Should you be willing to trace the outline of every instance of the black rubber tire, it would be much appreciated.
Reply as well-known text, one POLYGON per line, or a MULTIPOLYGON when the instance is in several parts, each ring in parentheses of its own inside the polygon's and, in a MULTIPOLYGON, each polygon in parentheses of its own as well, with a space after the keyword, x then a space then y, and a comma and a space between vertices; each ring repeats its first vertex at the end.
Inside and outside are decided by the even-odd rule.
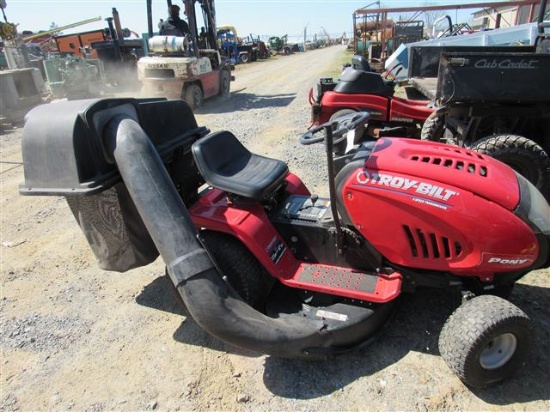
POLYGON ((430 114, 424 123, 421 130, 421 140, 433 141, 434 142, 447 143, 444 137, 444 133, 445 115, 436 111, 430 114))
POLYGON ((219 95, 222 97, 229 97, 230 95, 230 91, 231 75, 229 71, 227 70, 221 70, 220 75, 220 86, 219 95))
POLYGON ((533 343, 534 337, 534 328, 528 316, 513 304, 499 297, 490 295, 476 297, 464 303, 449 317, 442 330, 439 337, 439 352, 447 364, 458 376, 464 383, 472 387, 483 388, 509 377, 521 366, 533 343))
POLYGON ((331 122, 336 119, 347 115, 358 113, 358 112, 352 109, 343 109, 336 112, 330 117, 329 122, 331 122))
POLYGON ((248 53, 244 53, 239 56, 239 58, 241 63, 248 63, 250 60, 250 55, 248 53))
POLYGON ((199 237, 204 246, 214 261, 218 269, 222 275, 243 300, 253 307, 258 310, 262 310, 269 291, 274 282, 274 280, 265 269, 246 247, 238 240, 232 236, 222 233, 204 230, 200 233, 199 237))
POLYGON ((185 90, 185 94, 184 99, 188 104, 192 110, 198 108, 202 105, 203 101, 203 93, 201 87, 197 84, 193 83, 188 85, 185 90))
POLYGON ((550 203, 550 158, 543 148, 533 141, 521 136, 509 134, 496 134, 482 139, 474 143, 470 148, 478 152, 492 157, 508 165, 536 186, 536 187, 550 203))

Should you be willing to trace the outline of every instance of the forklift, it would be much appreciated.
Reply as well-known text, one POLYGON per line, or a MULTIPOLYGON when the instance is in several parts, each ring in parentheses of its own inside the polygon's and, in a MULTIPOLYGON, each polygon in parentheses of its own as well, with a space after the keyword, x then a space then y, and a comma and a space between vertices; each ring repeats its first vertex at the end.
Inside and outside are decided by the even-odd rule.
MULTIPOLYGON (((204 99, 216 96, 228 97, 230 93, 230 82, 235 79, 231 74, 231 69, 228 61, 220 54, 216 34, 216 24, 214 0, 182 0, 189 27, 190 34, 185 36, 158 35, 154 33, 153 26, 152 0, 146 0, 148 25, 147 54, 138 61, 138 78, 142 83, 142 95, 146 97, 163 97, 169 99, 184 99, 192 109, 200 107, 204 99), (203 25, 199 28, 197 18, 197 8, 203 19, 203 25)), ((172 0, 167 0, 167 10, 172 4, 172 0)))

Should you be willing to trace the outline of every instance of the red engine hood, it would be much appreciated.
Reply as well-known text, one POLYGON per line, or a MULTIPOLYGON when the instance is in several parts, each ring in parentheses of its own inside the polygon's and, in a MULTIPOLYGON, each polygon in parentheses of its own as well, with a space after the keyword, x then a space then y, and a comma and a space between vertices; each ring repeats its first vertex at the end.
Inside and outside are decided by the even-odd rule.
MULTIPOLYGON (((406 174, 410 176, 438 181, 473 193, 496 203, 509 210, 513 210, 518 204, 520 199, 519 186, 515 172, 508 166, 488 156, 480 154, 474 151, 450 145, 410 139, 394 138, 383 138, 378 141, 372 154, 366 162, 366 168, 371 170, 376 169, 381 171, 406 174)), ((417 191, 422 189, 421 182, 409 182, 417 191)))

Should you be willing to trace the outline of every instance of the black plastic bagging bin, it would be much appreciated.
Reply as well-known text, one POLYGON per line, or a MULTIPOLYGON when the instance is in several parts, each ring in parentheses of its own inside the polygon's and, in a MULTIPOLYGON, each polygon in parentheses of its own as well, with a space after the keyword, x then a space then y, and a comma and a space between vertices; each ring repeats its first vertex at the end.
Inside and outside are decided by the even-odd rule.
POLYGON ((467 103, 488 102, 515 103, 519 102, 523 103, 548 102, 550 94, 550 83, 547 76, 550 71, 550 55, 535 53, 511 53, 470 52, 466 53, 442 53, 440 59, 436 98, 439 102, 446 103, 463 102, 467 103))
MULTIPOLYGON (((159 254, 120 175, 116 165, 105 146, 105 127, 114 116, 122 116, 137 121, 151 140, 165 164, 170 163, 173 170, 188 173, 189 162, 185 155, 194 141, 207 133, 206 128, 198 128, 193 115, 186 103, 182 101, 119 99, 100 99, 96 100, 77 100, 39 106, 27 114, 22 143, 25 182, 20 187, 20 195, 37 195, 62 196, 66 198, 71 210, 91 247, 101 268, 120 272, 151 263, 159 254)), ((189 172, 190 176, 180 176, 181 179, 198 187, 202 182, 196 173, 189 172)))

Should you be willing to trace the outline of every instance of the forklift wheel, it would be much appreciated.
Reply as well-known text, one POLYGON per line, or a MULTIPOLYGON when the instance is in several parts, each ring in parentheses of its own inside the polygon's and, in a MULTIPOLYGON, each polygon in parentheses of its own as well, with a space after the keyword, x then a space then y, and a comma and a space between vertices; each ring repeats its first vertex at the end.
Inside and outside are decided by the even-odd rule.
POLYGON ((222 233, 204 230, 200 233, 199 238, 217 266, 219 272, 246 303, 258 310, 262 311, 263 306, 267 297, 269 291, 274 281, 260 263, 242 243, 232 236, 222 233))
POLYGON ((439 339, 439 350, 446 363, 458 376, 463 382, 472 387, 483 388, 509 377, 520 367, 532 345, 534 336, 532 323, 525 313, 511 303, 498 297, 489 295, 483 295, 468 301, 458 308, 449 318, 442 329, 439 339))
POLYGON ((508 165, 536 186, 548 201, 550 201, 550 158, 543 148, 531 140, 521 136, 509 134, 497 134, 482 139, 474 143, 470 148, 478 152, 492 157, 508 165))
POLYGON ((199 85, 195 84, 191 84, 186 87, 185 92, 185 97, 184 99, 188 104, 192 110, 193 110, 201 106, 203 101, 203 94, 202 90, 199 85))
POLYGON ((230 95, 230 91, 231 75, 229 71, 227 70, 221 70, 220 75, 220 88, 219 95, 223 97, 229 97, 230 95))

